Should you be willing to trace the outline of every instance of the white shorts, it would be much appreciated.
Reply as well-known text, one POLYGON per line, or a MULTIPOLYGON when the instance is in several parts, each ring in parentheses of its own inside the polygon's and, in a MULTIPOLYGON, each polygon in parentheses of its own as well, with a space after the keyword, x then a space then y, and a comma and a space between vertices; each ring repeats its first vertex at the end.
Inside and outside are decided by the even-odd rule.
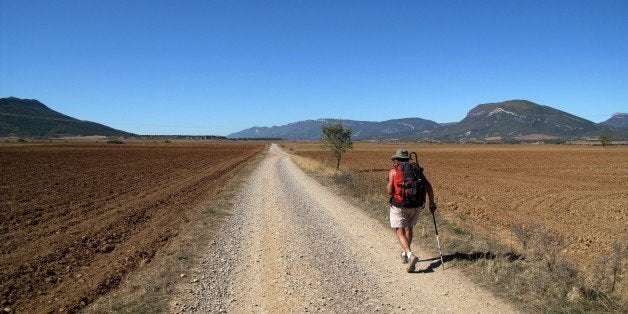
POLYGON ((390 208, 390 223, 392 228, 400 228, 411 227, 415 225, 417 221, 420 212, 420 208, 401 208, 391 205, 390 208))

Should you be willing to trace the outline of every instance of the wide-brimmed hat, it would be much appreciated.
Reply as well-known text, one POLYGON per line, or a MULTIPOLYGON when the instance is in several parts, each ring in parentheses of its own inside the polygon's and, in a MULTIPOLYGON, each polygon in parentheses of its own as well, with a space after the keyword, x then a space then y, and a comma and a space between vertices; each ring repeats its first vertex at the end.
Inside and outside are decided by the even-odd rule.
POLYGON ((396 152, 391 158, 392 160, 399 159, 410 159, 410 156, 407 150, 400 148, 396 150, 396 152))

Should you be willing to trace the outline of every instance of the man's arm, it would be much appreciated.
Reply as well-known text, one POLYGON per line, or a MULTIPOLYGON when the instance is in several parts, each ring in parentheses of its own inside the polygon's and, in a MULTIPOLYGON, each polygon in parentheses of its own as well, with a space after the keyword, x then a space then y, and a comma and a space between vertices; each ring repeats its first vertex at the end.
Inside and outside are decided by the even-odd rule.
POLYGON ((429 201, 429 208, 431 212, 435 211, 437 207, 435 202, 433 189, 428 179, 422 174, 424 182, 425 182, 426 188, 427 193, 429 201))
POLYGON ((388 182, 386 187, 386 191, 387 195, 392 196, 393 194, 393 185, 395 173, 395 171, 396 170, 392 169, 389 171, 388 178, 388 182))

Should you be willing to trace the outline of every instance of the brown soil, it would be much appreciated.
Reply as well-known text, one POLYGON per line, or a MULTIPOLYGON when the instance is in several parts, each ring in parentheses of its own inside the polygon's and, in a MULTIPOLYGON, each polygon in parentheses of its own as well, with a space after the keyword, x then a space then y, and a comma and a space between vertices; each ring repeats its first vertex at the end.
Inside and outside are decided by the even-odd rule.
MULTIPOLYGON (((529 234, 542 235, 540 244, 558 249, 588 275, 593 276, 604 267, 616 256, 614 245, 625 246, 628 241, 628 147, 609 148, 556 145, 443 145, 411 144, 373 144, 357 143, 354 150, 344 154, 340 167, 352 171, 381 173, 382 194, 386 180, 386 172, 392 165, 390 158, 400 145, 419 153, 419 160, 434 188, 441 214, 484 234, 489 234, 516 248, 521 248, 529 234)), ((335 167, 335 159, 317 143, 286 145, 302 155, 320 160, 335 167)))
POLYGON ((217 142, 211 144, 163 145, 117 145, 95 144, 0 146, 0 305, 22 312, 76 311, 118 285, 126 274, 151 260, 157 250, 178 234, 190 211, 202 210, 203 205, 240 166, 262 150, 264 145, 257 143, 246 144, 217 142))

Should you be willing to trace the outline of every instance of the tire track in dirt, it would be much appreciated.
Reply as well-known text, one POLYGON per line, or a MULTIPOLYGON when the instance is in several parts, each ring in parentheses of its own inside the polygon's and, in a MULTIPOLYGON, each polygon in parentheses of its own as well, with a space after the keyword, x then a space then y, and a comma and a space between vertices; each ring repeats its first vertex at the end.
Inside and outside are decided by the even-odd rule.
MULTIPOLYGON (((209 311, 248 312, 303 312, 307 311, 340 312, 399 312, 408 310, 416 312, 515 312, 514 308, 474 285, 454 269, 430 271, 429 261, 420 262, 417 269, 426 272, 406 273, 404 264, 400 262, 397 242, 391 230, 375 221, 304 174, 276 145, 272 145, 267 157, 254 172, 223 225, 220 234, 208 249, 207 255, 192 275, 192 281, 179 287, 180 295, 170 304, 173 312, 205 312, 209 311)), ((425 257, 427 253, 414 249, 419 255, 425 257)))

